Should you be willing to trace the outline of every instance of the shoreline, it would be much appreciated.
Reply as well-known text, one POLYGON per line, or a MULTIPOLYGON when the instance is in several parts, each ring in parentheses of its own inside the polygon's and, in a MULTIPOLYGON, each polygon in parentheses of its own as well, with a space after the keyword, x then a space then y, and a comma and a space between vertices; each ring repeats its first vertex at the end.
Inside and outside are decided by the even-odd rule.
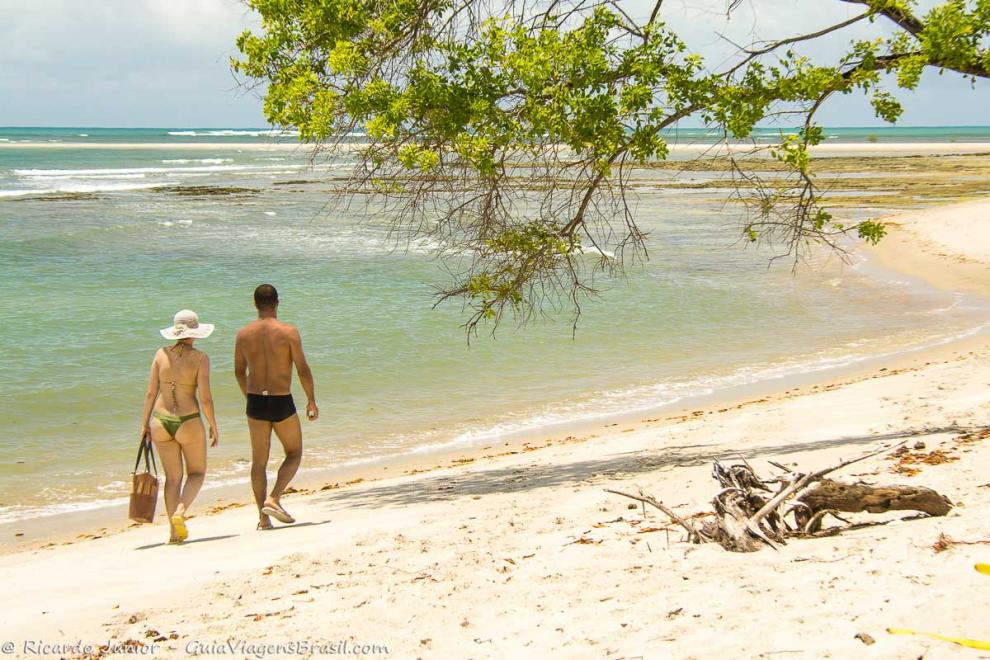
MULTIPOLYGON (((557 444, 581 442, 607 434, 615 427, 669 422, 690 415, 703 415, 789 396, 794 392, 836 387, 878 377, 882 372, 916 368, 919 364, 940 360, 961 349, 990 347, 990 324, 959 335, 880 353, 863 353, 835 366, 800 371, 749 382, 723 386, 711 392, 690 395, 668 403, 527 428, 479 442, 426 449, 415 448, 399 453, 332 466, 302 467, 293 482, 294 493, 308 494, 330 486, 336 488, 385 479, 397 475, 414 475, 521 453, 557 444)), ((990 265, 971 260, 955 259, 952 268, 935 268, 946 260, 938 247, 912 227, 931 214, 951 214, 954 209, 990 208, 990 198, 883 217, 893 230, 878 247, 861 247, 885 272, 914 278, 938 289, 953 291, 961 290, 986 297, 990 289, 990 265)), ((93 507, 0 522, 0 554, 35 548, 55 542, 114 534, 135 526, 126 521, 126 497, 122 503, 93 503, 93 507)), ((198 499, 192 516, 208 516, 232 507, 252 506, 249 480, 245 478, 212 486, 207 484, 198 499)), ((990 245, 990 229, 985 243, 990 245)))
MULTIPOLYGON (((339 465, 301 468, 286 495, 287 502, 327 490, 347 489, 360 484, 369 484, 396 477, 410 477, 473 464, 482 464, 555 446, 576 444, 644 428, 658 428, 692 419, 710 419, 728 411, 805 396, 894 374, 919 370, 933 363, 950 361, 961 353, 990 350, 990 329, 990 325, 962 335, 878 355, 867 354, 849 363, 823 369, 806 371, 730 386, 650 408, 606 415, 596 420, 576 420, 511 433, 504 437, 472 445, 443 447, 424 451, 417 450, 339 465)), ((0 555, 75 543, 120 533, 141 526, 126 520, 126 499, 120 503, 106 503, 89 508, 0 523, 0 555)), ((204 488, 198 498, 190 519, 209 517, 230 509, 252 507, 249 478, 204 488)), ((156 514, 162 518, 164 509, 160 506, 156 514)), ((269 481, 275 477, 270 465, 269 481)))
MULTIPOLYGON (((384 479, 398 475, 409 476, 532 451, 554 445, 587 441, 610 433, 615 427, 648 426, 679 421, 691 416, 707 416, 728 410, 850 384, 882 376, 884 372, 910 370, 931 362, 948 359, 958 352, 990 347, 990 328, 989 324, 959 335, 876 354, 866 353, 837 366, 801 371, 749 382, 725 386, 710 392, 695 394, 667 403, 597 416, 592 419, 579 418, 511 432, 499 437, 468 444, 446 444, 430 449, 414 448, 404 452, 328 466, 301 467, 294 480, 289 495, 307 494, 331 486, 335 489, 384 479)), ((119 502, 109 500, 83 509, 28 517, 0 523, 0 555, 53 542, 117 533, 136 526, 126 520, 126 497, 119 502)), ((212 485, 208 483, 198 497, 192 517, 208 516, 231 507, 252 506, 249 478, 212 485)), ((269 466, 269 481, 274 479, 274 457, 269 466)))
MULTIPOLYGON (((987 585, 971 566, 986 559, 990 525, 984 513, 990 504, 987 382, 990 378, 990 338, 984 333, 880 364, 862 364, 862 373, 798 384, 772 394, 739 391, 739 403, 721 401, 663 416, 610 425, 589 437, 555 438, 472 460, 290 496, 286 503, 302 523, 254 533, 251 506, 238 506, 190 519, 190 541, 167 547, 162 523, 41 548, 26 548, 0 555, 0 577, 6 587, 0 599, 16 641, 64 639, 125 644, 159 655, 179 655, 221 639, 277 644, 300 639, 385 644, 401 657, 438 656, 504 657, 512 649, 528 655, 710 657, 789 655, 793 657, 950 657, 967 652, 932 638, 889 635, 888 628, 908 628, 960 637, 985 639, 983 595, 987 585), (840 479, 928 486, 956 504, 945 518, 850 513, 853 520, 873 523, 838 535, 790 542, 776 551, 730 553, 713 544, 691 545, 664 517, 602 491, 606 488, 651 493, 685 517, 710 508, 716 485, 710 477, 712 459, 747 460, 762 474, 772 473, 771 460, 816 470, 898 442, 908 442, 916 462, 878 454, 835 475, 840 479)), ((990 232, 990 199, 965 210, 990 232)), ((910 275, 943 280, 957 262, 949 257, 938 271, 910 275)), ((913 230, 934 241, 933 228, 918 220, 913 230)), ((977 250, 983 245, 968 239, 960 247, 977 250)))

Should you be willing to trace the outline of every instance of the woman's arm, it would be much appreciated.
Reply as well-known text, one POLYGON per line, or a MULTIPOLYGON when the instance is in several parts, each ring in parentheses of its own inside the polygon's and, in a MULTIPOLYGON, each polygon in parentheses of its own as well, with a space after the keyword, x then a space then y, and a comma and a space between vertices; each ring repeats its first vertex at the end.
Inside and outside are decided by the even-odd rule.
POLYGON ((158 358, 161 349, 156 353, 151 365, 148 383, 144 399, 143 410, 141 420, 141 438, 150 435, 150 416, 155 402, 158 396, 160 387, 158 358))
POLYGON ((199 364, 199 368, 197 376, 198 392, 198 396, 201 409, 206 417, 210 428, 209 433, 211 440, 211 446, 217 446, 219 442, 219 434, 215 417, 214 404, 210 384, 210 365, 209 358, 204 352, 199 364))

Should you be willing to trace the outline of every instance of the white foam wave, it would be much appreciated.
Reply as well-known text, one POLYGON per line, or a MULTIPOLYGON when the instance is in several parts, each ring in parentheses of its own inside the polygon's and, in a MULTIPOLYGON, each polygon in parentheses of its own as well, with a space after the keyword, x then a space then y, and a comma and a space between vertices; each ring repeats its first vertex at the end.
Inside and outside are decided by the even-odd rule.
POLYGON ((614 252, 607 250, 603 250, 594 246, 580 247, 579 250, 580 254, 596 255, 604 257, 608 259, 615 259, 615 255, 614 252))
POLYGON ((944 314, 957 308, 963 301, 963 294, 955 294, 955 299, 949 304, 943 307, 915 312, 916 315, 931 316, 935 316, 944 314))
POLYGON ((71 177, 112 176, 119 176, 133 174, 162 174, 210 172, 271 171, 284 169, 285 165, 203 165, 188 167, 149 167, 127 168, 79 169, 16 169, 12 172, 19 176, 35 178, 71 177))
POLYGON ((221 130, 210 130, 198 131, 194 130, 172 131, 167 132, 168 135, 186 137, 265 137, 298 136, 300 131, 291 131, 276 129, 252 130, 223 129, 221 130))
POLYGON ((55 175, 43 177, 32 177, 51 181, 60 180, 101 180, 140 179, 146 178, 146 173, 131 173, 129 174, 95 174, 73 175, 55 175))
POLYGON ((93 510, 110 506, 121 505, 127 502, 129 498, 114 498, 61 503, 41 506, 10 506, 0 508, 0 524, 8 523, 26 519, 93 510))
POLYGON ((146 183, 140 184, 110 184, 88 185, 72 185, 55 188, 35 189, 0 190, 0 198, 31 196, 38 196, 65 193, 79 193, 112 192, 147 189, 158 187, 164 184, 146 183))
POLYGON ((163 159, 161 162, 165 164, 188 164, 193 163, 212 164, 217 165, 225 163, 233 162, 233 159, 229 158, 204 158, 200 159, 163 159))

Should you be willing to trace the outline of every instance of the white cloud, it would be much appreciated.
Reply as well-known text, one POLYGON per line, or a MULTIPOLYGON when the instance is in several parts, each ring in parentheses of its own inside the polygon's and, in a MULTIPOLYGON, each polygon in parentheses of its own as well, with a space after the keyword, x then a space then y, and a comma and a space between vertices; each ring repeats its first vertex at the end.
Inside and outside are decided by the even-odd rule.
MULTIPOLYGON (((242 30, 258 26, 258 18, 237 0, 0 0, 0 125, 211 126, 258 126, 264 124, 259 100, 238 90, 228 68, 229 57, 236 54, 235 38, 242 30)), ((711 67, 718 67, 735 48, 719 34, 737 43, 776 38, 814 30, 859 13, 863 8, 837 0, 746 0, 727 18, 725 0, 666 0, 661 14, 694 51, 702 53, 711 67)), ((919 92, 902 95, 908 108, 901 124, 986 124, 984 109, 990 105, 990 85, 980 80, 975 93, 956 75, 927 75, 919 92)), ((802 51, 824 62, 834 58, 853 39, 877 34, 882 25, 863 22, 811 45, 801 45, 802 51)), ((876 122, 867 102, 857 95, 832 100, 821 117, 833 125, 862 125, 876 122)), ((629 0, 623 5, 634 15, 647 16, 654 0, 629 0)), ((931 6, 936 0, 925 0, 923 6, 931 6)))
POLYGON ((155 125, 262 125, 264 121, 258 100, 238 94, 228 66, 229 57, 236 54, 235 37, 258 20, 237 0, 107 0, 87 2, 68 0, 39 0, 34 3, 0 0, 0 124, 155 125), (64 110, 71 107, 75 116, 64 110))

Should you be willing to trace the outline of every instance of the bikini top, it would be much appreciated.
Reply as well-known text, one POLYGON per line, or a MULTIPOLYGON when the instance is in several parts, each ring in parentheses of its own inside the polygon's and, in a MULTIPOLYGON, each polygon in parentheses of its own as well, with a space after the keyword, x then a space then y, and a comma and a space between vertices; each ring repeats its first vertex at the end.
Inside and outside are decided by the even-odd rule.
POLYGON ((170 409, 174 412, 178 410, 178 403, 176 393, 177 385, 196 388, 197 384, 196 382, 190 383, 180 383, 175 380, 170 380, 160 379, 161 383, 169 384, 171 388, 172 405, 170 409))
POLYGON ((160 382, 169 384, 174 386, 177 385, 192 387, 196 387, 198 383, 195 382, 191 383, 186 383, 178 382, 174 380, 169 380, 161 379, 160 382))

